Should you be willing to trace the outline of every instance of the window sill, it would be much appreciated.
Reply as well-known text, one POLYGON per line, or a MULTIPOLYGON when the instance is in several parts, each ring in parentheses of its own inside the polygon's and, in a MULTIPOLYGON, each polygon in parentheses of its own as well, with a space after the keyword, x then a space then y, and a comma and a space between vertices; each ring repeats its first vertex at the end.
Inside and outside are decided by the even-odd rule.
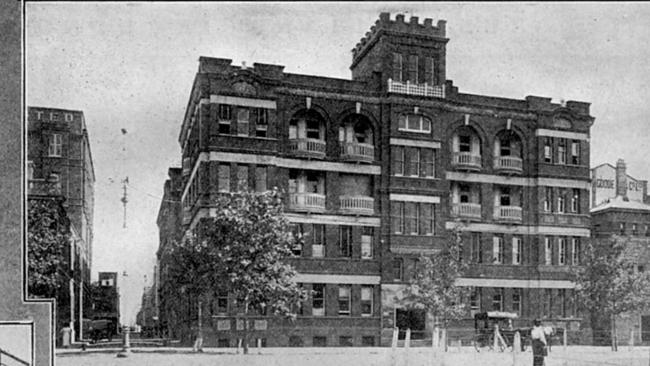
POLYGON ((260 140, 265 141, 278 141, 278 139, 276 138, 266 137, 262 137, 246 135, 232 134, 219 133, 215 136, 222 137, 232 137, 243 138, 260 140))
POLYGON ((430 131, 418 130, 406 129, 398 128, 398 131, 403 132, 417 133, 424 134, 429 134, 432 132, 430 131))

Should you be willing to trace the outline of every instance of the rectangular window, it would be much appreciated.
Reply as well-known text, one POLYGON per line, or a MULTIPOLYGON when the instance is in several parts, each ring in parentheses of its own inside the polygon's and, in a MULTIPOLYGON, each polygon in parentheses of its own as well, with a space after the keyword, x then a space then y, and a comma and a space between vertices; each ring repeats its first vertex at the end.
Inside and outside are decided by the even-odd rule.
POLYGON ((351 303, 351 286, 347 285, 339 285, 339 295, 338 300, 339 308, 338 315, 350 315, 351 303))
POLYGON ((230 165, 226 164, 219 164, 218 169, 218 191, 221 192, 230 192, 230 165))
POLYGON ((434 204, 422 203, 420 204, 419 221, 420 228, 419 235, 434 235, 434 204))
POLYGON ((249 136, 249 117, 250 119, 249 109, 241 107, 237 107, 237 134, 240 136, 249 136))
POLYGON ((472 259, 471 257, 472 262, 477 263, 482 263, 482 257, 483 257, 480 233, 476 232, 472 233, 471 234, 471 253, 472 259))
POLYGON ((325 284, 313 284, 312 289, 313 290, 312 295, 312 315, 317 316, 323 316, 325 313, 324 292, 325 288, 325 284))
POLYGON ((248 190, 248 182, 249 170, 247 165, 237 165, 237 191, 244 191, 248 190))
POLYGON ((48 156, 53 157, 61 157, 62 155, 62 135, 60 134, 53 134, 48 137, 50 138, 49 139, 48 156))
POLYGON ((219 104, 218 116, 218 120, 225 120, 229 121, 233 118, 231 117, 232 113, 232 109, 230 105, 219 104))
POLYGON ((339 336, 339 346, 344 347, 352 347, 353 345, 353 337, 349 336, 339 336))
POLYGON ((493 239, 493 256, 492 260, 493 264, 499 264, 503 263, 503 237, 498 236, 494 236, 493 239))
POLYGON ((501 187, 499 191, 500 193, 500 206, 510 206, 511 204, 511 192, 509 187, 501 187))
POLYGON ((566 140, 564 139, 560 139, 558 145, 558 164, 566 164, 567 153, 566 148, 566 140))
POLYGON ((302 256, 302 250, 304 235, 304 228, 303 223, 297 223, 292 225, 292 230, 295 240, 292 250, 293 255, 298 257, 302 256))
POLYGON ((375 345, 375 337, 373 336, 362 336, 361 340, 362 342, 362 347, 374 347, 375 345))
POLYGON ((255 131, 256 137, 267 137, 268 131, 268 110, 263 108, 258 108, 255 110, 256 114, 256 120, 255 124, 256 132, 255 131))
POLYGON ((410 82, 414 84, 418 84, 418 56, 416 55, 409 55, 408 58, 408 79, 410 82))
POLYGON ((552 196, 553 198, 552 191, 552 187, 545 187, 544 207, 544 211, 547 212, 551 212, 552 210, 552 196))
POLYGON ((415 176, 415 177, 419 176, 420 171, 420 158, 419 149, 415 148, 406 148, 407 152, 406 157, 406 171, 408 176, 415 176))
POLYGON ((216 303, 216 310, 217 314, 227 314, 228 312, 228 293, 226 292, 219 292, 217 296, 216 303))
POLYGON ((477 287, 473 287, 471 291, 470 298, 470 310, 472 314, 474 314, 480 311, 481 295, 481 288, 477 287))
POLYGON ((572 249, 571 247, 572 255, 572 264, 575 265, 579 265, 580 263, 580 253, 581 249, 580 240, 579 238, 572 238, 572 249))
POLYGON ((435 85, 435 75, 434 58, 430 57, 425 57, 424 60, 425 64, 424 83, 430 85, 435 85))
POLYGON ((552 142, 551 138, 547 137, 544 140, 544 162, 548 163, 552 163, 552 155, 553 157, 552 148, 552 142))
POLYGON ((391 208, 391 214, 393 226, 393 232, 396 234, 401 234, 405 233, 404 228, 404 202, 399 202, 393 201, 390 202, 391 208))
POLYGON ((620 236, 621 235, 625 235, 625 223, 623 222, 622 221, 619 225, 620 236))
POLYGON ((571 208, 571 212, 574 213, 579 213, 580 195, 580 191, 581 190, 573 188, 575 189, 572 189, 571 208))
POLYGON ((371 316, 373 313, 373 286, 361 286, 361 316, 371 316))
POLYGON ((397 53, 393 53, 392 75, 392 80, 395 81, 400 82, 403 80, 402 75, 402 64, 403 58, 401 54, 397 53))
POLYGON ((393 279, 398 282, 403 280, 403 260, 400 258, 396 258, 394 259, 393 260, 393 279))
POLYGON ((265 192, 267 189, 267 171, 266 167, 263 167, 257 166, 255 170, 255 191, 258 192, 265 192))
POLYGON ((339 226, 339 245, 340 255, 343 257, 352 257, 352 226, 339 226))
POLYGON ((219 134, 230 134, 231 130, 232 108, 230 105, 224 105, 219 105, 218 120, 219 134))
POLYGON ((361 242, 361 259, 371 259, 373 255, 373 235, 374 229, 371 227, 363 227, 362 231, 361 242))
POLYGON ((405 208, 404 212, 405 212, 404 216, 405 226, 406 229, 405 234, 412 235, 418 235, 418 212, 417 208, 418 204, 413 202, 405 202, 404 204, 405 208))
POLYGON ((544 289, 544 293, 542 301, 543 301, 543 315, 547 317, 550 317, 552 313, 552 294, 551 289, 544 289))
POLYGON ((638 224, 634 223, 632 225, 632 235, 637 235, 637 225, 638 224))
POLYGON ((564 192, 560 192, 558 198, 558 203, 557 212, 560 213, 565 213, 566 211, 565 203, 564 192))
POLYGON ((566 239, 564 238, 558 238, 558 264, 561 265, 565 265, 566 259, 566 239))
POLYGON ((400 146, 394 146, 392 147, 393 157, 393 174, 397 176, 401 176, 404 175, 404 147, 400 146))
POLYGON ((552 263, 552 243, 551 238, 545 236, 544 240, 545 246, 544 245, 545 253, 544 251, 545 258, 545 262, 544 260, 545 265, 551 265, 552 263))
POLYGON ((522 239, 521 237, 513 237, 512 240, 512 263, 516 265, 517 265, 521 264, 522 260, 522 252, 523 248, 522 239))
POLYGON ((558 292, 557 300, 560 304, 560 316, 564 318, 566 318, 566 289, 561 288, 558 292))
POLYGON ((503 311, 503 289, 501 288, 495 288, 494 291, 492 305, 492 310, 495 311, 503 311))
POLYGON ((420 167, 421 169, 420 176, 425 177, 434 177, 434 171, 435 173, 434 166, 435 166, 434 161, 434 149, 430 149, 423 148, 421 151, 421 162, 420 167))
POLYGON ((321 224, 312 224, 312 233, 313 237, 312 250, 312 257, 324 257, 325 239, 325 225, 321 224))
POLYGON ((573 140, 571 144, 571 164, 575 165, 579 165, 580 163, 580 142, 576 140, 573 140))
POLYGON ((522 294, 521 288, 513 288, 512 291, 512 311, 516 313, 520 316, 522 315, 521 300, 521 292, 522 294))

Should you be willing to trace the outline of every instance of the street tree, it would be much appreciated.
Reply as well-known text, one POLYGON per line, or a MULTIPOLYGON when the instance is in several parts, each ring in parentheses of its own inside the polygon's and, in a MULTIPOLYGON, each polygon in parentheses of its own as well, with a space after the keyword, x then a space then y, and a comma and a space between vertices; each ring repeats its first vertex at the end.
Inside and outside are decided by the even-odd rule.
POLYGON ((636 263, 644 246, 632 239, 618 236, 613 236, 608 238, 596 238, 589 242, 583 253, 581 265, 575 272, 579 299, 584 308, 590 312, 593 320, 598 318, 597 322, 603 319, 610 322, 610 333, 612 350, 617 351, 616 326, 616 317, 629 311, 647 308, 650 304, 650 272, 639 271, 636 263))
POLYGON ((280 194, 276 189, 265 193, 242 192, 219 196, 214 203, 215 211, 213 216, 202 219, 197 234, 183 243, 181 251, 185 254, 184 261, 191 264, 196 277, 186 279, 186 286, 208 296, 215 296, 220 293, 227 292, 235 302, 237 309, 243 316, 243 341, 244 353, 248 352, 249 317, 265 313, 294 319, 301 302, 306 300, 306 292, 295 281, 296 270, 285 260, 293 256, 292 250, 298 239, 293 235, 288 221, 283 214, 283 207, 280 194))
POLYGON ((27 222, 28 282, 28 296, 34 298, 54 298, 64 285, 67 278, 66 274, 65 251, 70 245, 70 222, 62 205, 63 199, 58 197, 49 198, 30 198, 27 203, 28 209, 27 222))
POLYGON ((461 318, 466 313, 466 305, 461 300, 468 297, 468 288, 457 285, 457 281, 463 274, 468 265, 462 260, 462 238, 458 229, 454 229, 449 238, 436 253, 429 255, 420 255, 414 273, 405 292, 404 303, 408 308, 423 309, 438 323, 446 330, 451 321, 461 318))

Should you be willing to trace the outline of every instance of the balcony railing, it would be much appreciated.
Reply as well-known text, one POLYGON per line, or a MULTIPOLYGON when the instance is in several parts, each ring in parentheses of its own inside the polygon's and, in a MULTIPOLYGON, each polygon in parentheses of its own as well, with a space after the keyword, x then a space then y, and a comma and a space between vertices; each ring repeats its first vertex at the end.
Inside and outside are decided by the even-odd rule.
POLYGON ((326 154, 326 143, 324 140, 308 138, 304 138, 300 139, 289 139, 289 151, 309 156, 311 157, 324 158, 326 154))
POLYGON ((522 173, 523 167, 522 159, 518 157, 512 156, 498 156, 494 158, 494 169, 502 171, 512 173, 522 173))
POLYGON ((340 207, 341 211, 348 213, 360 214, 367 215, 374 215, 374 198, 365 196, 341 196, 340 199, 340 207))
POLYGON ((472 170, 479 170, 482 168, 481 155, 473 154, 469 152, 454 152, 453 157, 452 164, 457 167, 472 170))
POLYGON ((314 193, 291 193, 290 196, 290 206, 292 209, 301 211, 320 212, 325 211, 325 203, 326 199, 325 195, 314 193))
POLYGON ((351 142, 340 142, 341 150, 340 154, 343 160, 351 161, 370 162, 374 162, 374 146, 371 144, 351 142))
POLYGON ((452 212, 454 216, 458 217, 480 219, 481 217, 481 205, 473 203, 457 203, 452 205, 452 212))
POLYGON ((389 77, 388 82, 388 92, 393 93, 413 95, 429 97, 445 98, 445 90, 444 85, 413 84, 408 81, 404 83, 392 80, 389 77))
POLYGON ((522 207, 514 206, 496 206, 495 209, 495 219, 499 220, 516 221, 522 221, 522 207))

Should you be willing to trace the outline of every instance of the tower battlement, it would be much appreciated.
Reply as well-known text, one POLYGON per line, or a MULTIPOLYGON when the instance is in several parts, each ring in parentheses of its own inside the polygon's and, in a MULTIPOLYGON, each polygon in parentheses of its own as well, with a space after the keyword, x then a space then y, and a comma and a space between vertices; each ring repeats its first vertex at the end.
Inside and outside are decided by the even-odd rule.
POLYGON ((352 51, 354 58, 362 54, 365 48, 383 31, 388 31, 398 33, 403 33, 406 35, 412 35, 439 38, 445 38, 446 34, 446 20, 438 20, 436 26, 433 25, 433 20, 429 18, 425 18, 421 24, 418 17, 412 16, 407 23, 404 14, 397 14, 394 20, 390 20, 390 12, 382 12, 375 23, 355 47, 352 51))

